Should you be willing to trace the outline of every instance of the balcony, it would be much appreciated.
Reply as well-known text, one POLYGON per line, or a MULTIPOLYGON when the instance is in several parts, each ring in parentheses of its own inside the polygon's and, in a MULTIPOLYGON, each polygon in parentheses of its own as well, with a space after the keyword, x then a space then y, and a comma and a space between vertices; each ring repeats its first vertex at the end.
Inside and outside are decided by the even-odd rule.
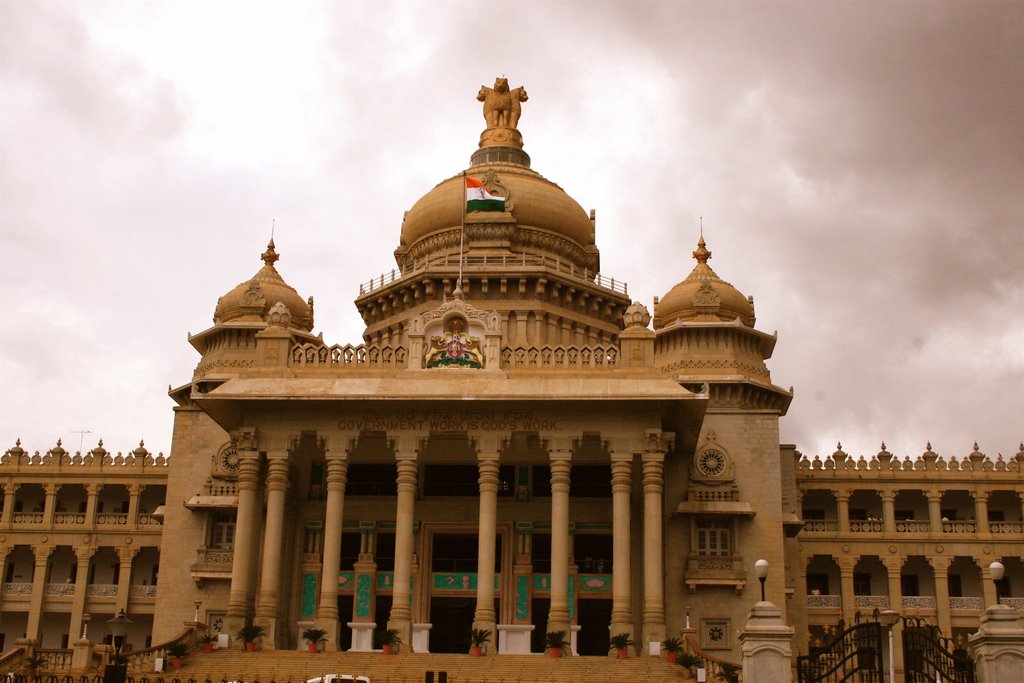
POLYGON ((54 516, 54 524, 58 526, 83 525, 85 524, 85 513, 77 513, 57 512, 54 516))
POLYGON ((936 610, 936 600, 935 596, 902 596, 902 608, 905 610, 936 610))
POLYGON ((5 598, 10 597, 27 597, 31 595, 32 591, 32 582, 9 582, 2 585, 2 593, 5 598))
POLYGON ((811 594, 806 596, 808 608, 823 609, 841 609, 841 595, 821 595, 811 594))
POLYGON ((157 585, 137 585, 133 584, 130 588, 129 593, 129 598, 140 599, 155 599, 157 596, 157 585))
POLYGON ((882 532, 884 528, 883 522, 880 520, 850 520, 850 531, 854 533, 873 533, 882 532))
POLYGON ((889 609, 890 601, 887 595, 883 596, 861 595, 855 597, 855 604, 858 609, 868 610, 872 610, 876 607, 881 610, 889 609))
POLYGON ((804 520, 804 531, 809 532, 838 532, 838 522, 835 520, 804 520))
POLYGON ((896 522, 896 530, 900 533, 926 533, 930 531, 930 522, 921 520, 902 520, 896 522))
POLYGON ((972 534, 977 532, 977 525, 975 521, 942 521, 942 529, 944 533, 967 533, 972 534))
POLYGON ((949 602, 950 610, 963 610, 980 611, 984 610, 984 598, 980 597, 950 597, 949 602))

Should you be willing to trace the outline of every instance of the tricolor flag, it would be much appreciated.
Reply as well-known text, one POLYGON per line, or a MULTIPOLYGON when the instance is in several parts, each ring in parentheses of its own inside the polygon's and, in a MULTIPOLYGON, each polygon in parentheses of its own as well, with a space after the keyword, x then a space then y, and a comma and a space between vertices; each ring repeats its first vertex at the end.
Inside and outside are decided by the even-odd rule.
POLYGON ((479 180, 466 176, 466 212, 481 211, 504 211, 505 202, 504 198, 491 195, 479 180))

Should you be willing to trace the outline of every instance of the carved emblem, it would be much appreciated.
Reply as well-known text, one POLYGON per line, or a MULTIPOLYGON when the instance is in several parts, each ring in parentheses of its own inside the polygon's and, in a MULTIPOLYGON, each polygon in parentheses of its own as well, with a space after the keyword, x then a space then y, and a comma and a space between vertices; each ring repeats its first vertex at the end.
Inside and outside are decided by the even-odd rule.
POLYGON ((493 89, 483 85, 477 96, 478 101, 483 102, 483 112, 488 128, 499 128, 516 129, 521 113, 521 102, 527 101, 528 97, 526 91, 522 86, 510 90, 507 79, 502 77, 496 79, 493 89))
POLYGON ((464 319, 456 317, 449 320, 443 334, 431 337, 431 345, 425 356, 425 364, 426 368, 441 367, 452 367, 483 368, 483 357, 479 338, 470 335, 466 332, 464 319))

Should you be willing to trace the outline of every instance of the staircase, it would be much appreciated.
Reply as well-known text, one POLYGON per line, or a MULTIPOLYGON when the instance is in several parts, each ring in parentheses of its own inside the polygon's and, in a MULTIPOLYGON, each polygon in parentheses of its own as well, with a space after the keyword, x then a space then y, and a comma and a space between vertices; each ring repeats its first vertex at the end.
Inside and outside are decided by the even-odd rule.
POLYGON ((184 664, 178 671, 168 670, 164 675, 165 679, 195 680, 202 683, 208 678, 215 683, 226 681, 296 683, 328 673, 365 675, 371 677, 371 683, 424 683, 426 672, 433 671, 435 683, 439 680, 438 673, 445 671, 448 683, 672 683, 684 680, 682 668, 658 657, 639 657, 622 660, 611 657, 564 657, 556 659, 541 654, 483 656, 475 657, 465 654, 410 654, 390 655, 360 652, 324 652, 315 654, 297 651, 267 651, 247 653, 235 650, 220 650, 210 654, 192 651, 186 658, 184 664))

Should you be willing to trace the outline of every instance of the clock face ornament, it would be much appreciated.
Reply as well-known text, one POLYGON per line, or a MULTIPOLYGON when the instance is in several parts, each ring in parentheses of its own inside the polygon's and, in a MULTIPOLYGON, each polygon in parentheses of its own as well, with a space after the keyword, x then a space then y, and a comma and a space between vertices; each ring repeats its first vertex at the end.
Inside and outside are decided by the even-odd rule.
POLYGON ((239 466, 239 457, 237 451, 234 447, 229 447, 222 452, 220 456, 220 464, 223 469, 230 472, 234 472, 238 470, 239 466))
POLYGON ((720 475, 724 472, 726 465, 726 460, 724 454, 716 450, 707 450, 699 455, 697 461, 697 468, 700 473, 705 476, 716 476, 720 475))

